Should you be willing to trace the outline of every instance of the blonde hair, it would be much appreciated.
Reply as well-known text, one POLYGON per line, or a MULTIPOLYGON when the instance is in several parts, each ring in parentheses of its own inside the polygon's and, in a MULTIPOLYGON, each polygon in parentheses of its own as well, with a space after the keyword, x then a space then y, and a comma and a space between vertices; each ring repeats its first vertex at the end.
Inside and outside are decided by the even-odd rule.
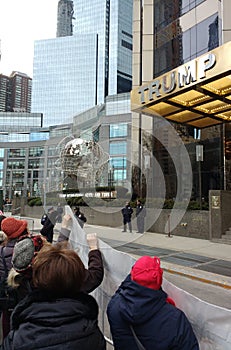
POLYGON ((7 282, 8 286, 9 286, 13 288, 18 288, 20 284, 19 280, 17 283, 17 276, 21 275, 13 268, 10 269, 12 270, 10 270, 7 278, 7 282))

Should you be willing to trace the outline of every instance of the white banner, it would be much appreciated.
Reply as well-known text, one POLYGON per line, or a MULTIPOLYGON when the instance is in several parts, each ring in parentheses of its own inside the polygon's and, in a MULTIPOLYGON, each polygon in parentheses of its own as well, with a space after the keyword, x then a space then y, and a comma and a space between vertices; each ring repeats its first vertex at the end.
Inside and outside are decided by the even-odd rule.
MULTIPOLYGON (((173 298, 177 307, 184 311, 192 325, 200 345, 201 350, 231 350, 231 310, 219 307, 205 302, 199 299, 187 292, 175 286, 164 278, 163 284, 163 288, 169 296, 173 298)), ((102 284, 92 293, 98 302, 100 310, 99 323, 104 334, 108 338, 110 338, 110 332, 106 314, 107 305, 111 297, 125 277, 129 274, 134 263, 135 259, 127 254, 116 250, 112 248, 107 244, 99 240, 99 247, 102 253, 104 261, 104 278, 102 284)), ((73 223, 70 236, 70 241, 73 247, 78 253, 86 267, 88 263, 88 254, 89 250, 84 230, 80 227, 70 208, 66 206, 66 213, 71 215, 73 219, 73 223)))

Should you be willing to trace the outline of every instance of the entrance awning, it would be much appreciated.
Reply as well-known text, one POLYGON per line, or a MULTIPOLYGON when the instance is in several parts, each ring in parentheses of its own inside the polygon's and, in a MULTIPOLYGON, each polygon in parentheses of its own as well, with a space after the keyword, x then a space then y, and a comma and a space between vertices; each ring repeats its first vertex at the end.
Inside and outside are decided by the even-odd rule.
POLYGON ((231 121, 231 41, 225 44, 159 77, 132 90, 131 95, 131 111, 151 115, 159 115, 170 121, 182 124, 190 125, 196 128, 203 128, 231 121))

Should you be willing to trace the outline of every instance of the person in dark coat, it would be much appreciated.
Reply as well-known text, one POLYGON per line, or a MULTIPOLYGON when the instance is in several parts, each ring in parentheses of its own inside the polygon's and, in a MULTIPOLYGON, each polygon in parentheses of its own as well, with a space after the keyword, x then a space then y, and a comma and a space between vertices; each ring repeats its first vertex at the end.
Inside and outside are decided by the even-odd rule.
MULTIPOLYGON (((6 265, 8 272, 9 272, 12 266, 12 258, 14 247, 16 243, 21 236, 29 234, 28 229, 28 224, 26 220, 19 220, 12 217, 6 217, 1 222, 1 229, 5 234, 7 236, 6 240, 2 244, 1 251, 1 255, 3 255, 5 259, 6 265)), ((11 310, 4 310, 2 313, 2 327, 3 339, 7 335, 10 329, 10 320, 11 310)), ((2 256, 0 256, 0 277, 5 276, 5 270, 3 261, 2 256)))
POLYGON ((137 224, 137 233, 144 233, 144 223, 146 215, 146 209, 143 205, 140 200, 137 200, 136 212, 137 224))
POLYGON ((103 335, 98 326, 98 305, 95 299, 91 296, 80 291, 83 286, 85 274, 85 269, 81 260, 76 252, 66 247, 66 242, 54 244, 45 245, 38 253, 33 264, 33 284, 35 289, 16 306, 12 314, 11 323, 11 330, 7 337, 3 340, 2 350, 22 349, 27 350, 35 349, 39 350, 43 349, 56 350, 75 350, 79 349, 84 350, 106 350, 106 343, 103 335))
POLYGON ((81 212, 79 207, 74 207, 73 211, 76 218, 81 228, 83 228, 85 223, 87 222, 87 219, 83 213, 81 212))
POLYGON ((56 210, 52 207, 48 209, 48 214, 46 219, 40 232, 45 238, 46 236, 47 241, 51 243, 53 242, 54 228, 55 225, 57 221, 58 214, 56 210))
MULTIPOLYGON (((81 291, 88 293, 92 292, 95 289, 100 285, 103 280, 104 274, 104 269, 102 256, 101 252, 98 247, 98 242, 97 235, 94 233, 90 234, 87 234, 87 241, 90 249, 88 255, 88 269, 85 270, 85 276, 83 286, 81 291)), ((61 231, 58 237, 58 242, 67 241, 69 240, 70 230, 68 227, 72 219, 69 214, 64 214, 62 222, 61 231)))
POLYGON ((125 206, 123 207, 121 211, 123 216, 123 222, 124 228, 122 232, 126 232, 127 230, 127 224, 128 226, 128 227, 131 233, 132 233, 132 226, 131 221, 133 210, 131 207, 129 202, 126 202, 125 206))
POLYGON ((168 349, 181 350, 199 350, 199 345, 190 323, 183 311, 174 306, 168 299, 167 294, 161 289, 163 272, 160 266, 160 260, 158 257, 142 256, 133 266, 131 272, 122 283, 110 301, 107 308, 107 314, 109 322, 115 350, 123 350, 128 349, 137 350, 142 348, 137 345, 139 341, 145 350, 164 350, 168 349))

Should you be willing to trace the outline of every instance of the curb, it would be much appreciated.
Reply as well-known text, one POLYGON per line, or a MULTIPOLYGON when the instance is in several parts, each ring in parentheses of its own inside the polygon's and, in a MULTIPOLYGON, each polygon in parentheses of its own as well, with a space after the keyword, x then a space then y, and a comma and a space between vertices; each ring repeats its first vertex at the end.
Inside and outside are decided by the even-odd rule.
MULTIPOLYGON (((230 277, 222 276, 218 276, 218 275, 207 272, 207 273, 203 271, 204 277, 199 276, 195 273, 198 272, 192 269, 193 268, 188 268, 190 271, 185 272, 181 267, 176 265, 176 268, 172 269, 167 266, 162 266, 163 270, 169 273, 175 275, 173 274, 177 275, 198 281, 204 283, 217 286, 228 290, 231 290, 231 279, 230 277)), ((202 274, 201 269, 200 271, 200 275, 202 274)), ((199 275, 199 270, 198 273, 199 275)))

